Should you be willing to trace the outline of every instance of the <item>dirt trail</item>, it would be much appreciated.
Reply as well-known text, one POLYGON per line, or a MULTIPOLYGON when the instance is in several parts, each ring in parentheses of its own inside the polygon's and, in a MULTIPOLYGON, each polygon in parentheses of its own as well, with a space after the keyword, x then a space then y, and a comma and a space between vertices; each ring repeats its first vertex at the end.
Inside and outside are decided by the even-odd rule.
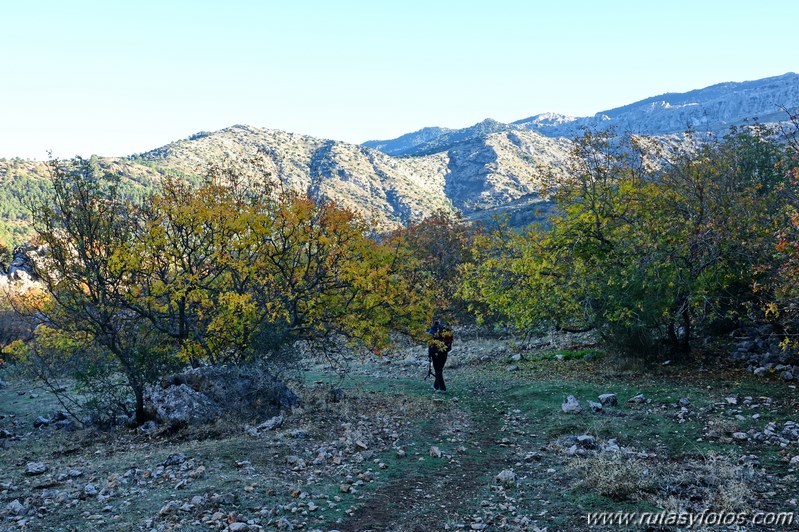
MULTIPOLYGON (((496 415, 492 394, 478 387, 467 391, 470 396, 469 406, 459 406, 456 412, 467 422, 460 427, 461 441, 447 444, 447 452, 441 459, 424 456, 425 460, 438 460, 434 469, 426 468, 421 472, 403 475, 370 493, 352 516, 336 527, 343 532, 401 532, 424 532, 443 529, 444 522, 456 520, 463 522, 467 509, 476 507, 470 503, 486 485, 488 479, 502 469, 509 460, 507 449, 496 446, 496 436, 501 425, 501 417, 496 415)), ((418 446, 425 453, 433 446, 439 446, 447 434, 447 419, 440 419, 426 429, 418 446)), ((450 438, 443 441, 452 442, 457 438, 450 438)))

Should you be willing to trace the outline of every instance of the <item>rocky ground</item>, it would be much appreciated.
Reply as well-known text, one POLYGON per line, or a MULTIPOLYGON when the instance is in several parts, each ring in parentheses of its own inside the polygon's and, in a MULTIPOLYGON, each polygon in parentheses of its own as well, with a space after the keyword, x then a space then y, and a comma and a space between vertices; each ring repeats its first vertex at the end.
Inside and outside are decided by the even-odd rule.
POLYGON ((56 419, 57 403, 6 368, 0 386, 0 530, 345 530, 589 530, 585 515, 594 511, 796 511, 799 462, 799 396, 794 385, 774 375, 756 376, 725 364, 653 365, 645 373, 617 365, 600 352, 562 341, 522 342, 461 334, 447 367, 448 394, 432 394, 422 347, 409 345, 386 357, 351 361, 345 378, 324 365, 309 366, 289 385, 302 399, 299 404, 263 418, 223 419, 207 424, 108 430, 80 429, 56 419))

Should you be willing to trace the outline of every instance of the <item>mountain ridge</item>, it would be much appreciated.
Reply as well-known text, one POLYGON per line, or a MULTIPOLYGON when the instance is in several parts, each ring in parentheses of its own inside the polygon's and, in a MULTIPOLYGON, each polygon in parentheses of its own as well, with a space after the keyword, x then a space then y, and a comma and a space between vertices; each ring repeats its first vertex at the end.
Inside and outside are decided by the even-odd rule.
MULTIPOLYGON (((573 137, 578 135, 581 127, 601 128, 611 126, 636 133, 655 131, 656 142, 670 141, 684 131, 684 124, 715 125, 714 133, 757 116, 778 122, 788 118, 783 108, 799 108, 799 74, 793 73, 746 82, 726 82, 684 93, 666 93, 597 114, 592 117, 570 117, 547 112, 507 124, 489 118, 467 128, 457 129, 430 127, 386 141, 372 141, 359 145, 277 130, 239 124, 213 132, 201 132, 143 153, 123 158, 96 158, 103 171, 122 175, 131 193, 139 197, 168 175, 194 179, 206 174, 211 166, 229 163, 248 172, 267 171, 287 188, 355 210, 384 230, 419 221, 437 211, 459 212, 470 218, 485 220, 493 214, 511 214, 511 218, 525 224, 536 218, 532 211, 547 212, 541 193, 546 180, 564 175, 573 137), (711 124, 707 118, 715 113, 718 121, 711 124), (261 158, 256 169, 251 160, 255 157, 261 158)), ((19 243, 25 232, 25 215, 16 197, 41 193, 48 173, 45 162, 0 159, 0 233, 7 241, 19 243)))
MULTIPOLYGON (((550 112, 542 113, 505 124, 494 121, 498 130, 504 126, 507 130, 521 128, 538 132, 547 137, 576 137, 583 128, 602 129, 614 126, 618 131, 646 135, 668 135, 681 134, 690 129, 719 135, 724 133, 732 126, 739 126, 756 119, 763 123, 778 123, 788 120, 788 115, 783 109, 799 108, 799 73, 789 72, 782 75, 740 82, 724 82, 681 93, 669 92, 650 97, 587 117, 576 117, 550 112)), ((428 139, 411 146, 408 141, 413 138, 413 132, 394 139, 367 141, 364 145, 375 147, 389 154, 410 156, 427 153, 431 144, 445 150, 448 145, 447 139, 465 135, 484 122, 458 130, 450 130, 436 138, 428 139), (397 143, 397 139, 404 139, 404 143, 397 143)), ((437 129, 428 127, 420 131, 437 129)))

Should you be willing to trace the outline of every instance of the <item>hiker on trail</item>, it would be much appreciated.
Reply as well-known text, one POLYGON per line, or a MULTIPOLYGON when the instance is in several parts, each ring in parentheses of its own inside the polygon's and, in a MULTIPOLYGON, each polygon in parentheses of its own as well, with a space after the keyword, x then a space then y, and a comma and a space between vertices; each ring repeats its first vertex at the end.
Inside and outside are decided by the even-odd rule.
POLYGON ((430 338, 428 345, 428 354, 435 373, 435 381, 433 386, 433 390, 438 393, 442 393, 446 392, 446 387, 443 376, 443 369, 446 362, 448 353, 452 350, 453 335, 451 329, 447 326, 441 323, 439 319, 435 319, 433 324, 428 331, 430 338))

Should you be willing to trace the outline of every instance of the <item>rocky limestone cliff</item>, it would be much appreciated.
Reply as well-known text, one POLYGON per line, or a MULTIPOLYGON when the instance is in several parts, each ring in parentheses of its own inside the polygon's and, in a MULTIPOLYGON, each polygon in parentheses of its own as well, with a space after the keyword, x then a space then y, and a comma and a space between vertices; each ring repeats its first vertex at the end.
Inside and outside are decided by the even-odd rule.
POLYGON ((369 145, 375 146, 389 154, 412 154, 427 153, 432 149, 445 150, 466 138, 475 138, 490 132, 519 130, 536 131, 548 137, 575 138, 584 128, 601 129, 613 126, 618 131, 646 135, 670 135, 681 134, 690 128, 702 133, 725 134, 731 126, 738 126, 757 120, 762 123, 780 123, 789 119, 785 110, 795 111, 799 106, 799 74, 789 73, 783 75, 751 81, 722 83, 684 93, 668 93, 652 97, 620 107, 600 112, 590 117, 573 117, 549 112, 536 115, 507 124, 487 120, 468 128, 453 130, 438 128, 426 128, 416 133, 442 131, 438 137, 409 134, 392 140, 370 141, 369 145))
POLYGON ((468 212, 494 207, 540 190, 543 167, 560 168, 568 150, 568 142, 562 139, 549 139, 536 133, 517 128, 496 133, 468 136, 448 149, 421 156, 393 157, 371 148, 274 130, 238 125, 191 140, 179 141, 140 156, 142 161, 156 168, 168 169, 186 174, 201 174, 209 163, 225 158, 242 161, 258 152, 265 154, 264 168, 289 187, 361 212, 374 219, 383 227, 418 221, 438 210, 468 212))

